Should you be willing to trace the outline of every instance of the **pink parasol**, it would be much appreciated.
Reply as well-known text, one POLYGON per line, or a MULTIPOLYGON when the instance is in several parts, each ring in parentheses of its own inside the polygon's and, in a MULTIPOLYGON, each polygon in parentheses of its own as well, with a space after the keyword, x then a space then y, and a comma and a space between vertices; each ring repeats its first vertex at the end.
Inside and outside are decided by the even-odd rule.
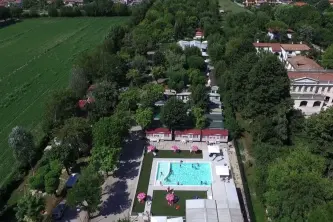
POLYGON ((173 202, 175 198, 175 195, 172 193, 168 193, 166 196, 166 200, 169 202, 173 202))
POLYGON ((190 149, 194 152, 197 152, 199 150, 198 146, 194 146, 196 145, 192 146, 192 149, 190 149))
POLYGON ((172 146, 172 149, 175 151, 179 150, 179 147, 177 146, 172 146))
POLYGON ((150 152, 151 152, 155 150, 156 149, 155 146, 150 145, 150 146, 147 147, 149 153, 150 152))
POLYGON ((142 192, 138 194, 137 197, 138 201, 142 202, 140 201, 142 201, 146 198, 146 194, 143 192, 142 192))

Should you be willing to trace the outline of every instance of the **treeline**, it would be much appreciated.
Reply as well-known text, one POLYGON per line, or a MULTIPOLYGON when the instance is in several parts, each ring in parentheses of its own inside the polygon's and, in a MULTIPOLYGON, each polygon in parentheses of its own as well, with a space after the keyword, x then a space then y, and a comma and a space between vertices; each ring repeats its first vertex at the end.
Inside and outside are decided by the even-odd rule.
MULTIPOLYGON (((288 76, 284 66, 274 54, 257 54, 252 44, 259 38, 265 40, 267 32, 260 33, 275 21, 270 12, 278 12, 281 8, 287 10, 293 10, 294 6, 278 6, 274 8, 265 6, 254 11, 254 14, 246 13, 229 14, 224 17, 224 21, 220 24, 224 27, 208 37, 209 43, 208 51, 215 67, 214 71, 220 82, 220 88, 224 107, 225 125, 231 132, 233 138, 238 139, 248 133, 252 139, 252 145, 249 150, 253 159, 247 160, 245 167, 254 167, 255 175, 255 195, 267 210, 267 216, 273 221, 333 221, 332 205, 333 195, 331 176, 332 172, 332 158, 329 145, 332 141, 332 108, 306 119, 299 110, 294 110, 292 101, 290 97, 290 85, 288 76)), ((314 23, 313 16, 317 14, 317 10, 309 6, 299 10, 304 10, 303 16, 296 14, 301 24, 295 24, 296 19, 287 24, 296 28, 298 40, 305 37, 297 33, 301 30, 296 27, 309 26, 314 23)), ((282 38, 280 42, 286 42, 282 38)))

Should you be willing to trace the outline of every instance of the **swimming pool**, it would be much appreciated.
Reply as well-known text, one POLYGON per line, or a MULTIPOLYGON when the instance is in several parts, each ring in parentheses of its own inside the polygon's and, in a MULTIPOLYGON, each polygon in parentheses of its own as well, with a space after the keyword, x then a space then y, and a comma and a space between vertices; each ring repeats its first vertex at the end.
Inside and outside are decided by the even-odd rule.
POLYGON ((181 165, 180 162, 168 162, 164 161, 162 162, 158 162, 157 168, 156 181, 158 186, 161 180, 163 185, 211 185, 212 181, 211 170, 211 164, 209 163, 184 162, 181 165))

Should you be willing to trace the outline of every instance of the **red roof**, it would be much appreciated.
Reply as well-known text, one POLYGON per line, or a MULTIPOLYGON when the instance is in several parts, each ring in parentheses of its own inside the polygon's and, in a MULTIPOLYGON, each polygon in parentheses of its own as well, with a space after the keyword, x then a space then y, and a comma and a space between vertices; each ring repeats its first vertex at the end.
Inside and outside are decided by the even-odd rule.
POLYGON ((190 130, 176 131, 174 132, 176 136, 177 135, 188 135, 190 134, 201 135, 201 130, 193 129, 188 129, 190 130))
POLYGON ((171 134, 171 131, 169 129, 165 128, 158 128, 154 129, 146 130, 146 134, 171 134))
POLYGON ((281 44, 281 46, 284 50, 289 51, 305 51, 310 50, 310 47, 305 44, 281 44))
POLYGON ((293 5, 298 6, 304 6, 308 4, 304 2, 303 2, 294 2, 293 5))
POLYGON ((291 79, 308 78, 315 79, 321 81, 333 81, 333 71, 321 72, 309 71, 311 72, 303 71, 289 71, 288 73, 288 77, 291 79))
POLYGON ((259 48, 271 47, 273 52, 280 52, 281 50, 281 44, 279 43, 253 43, 254 47, 259 48))
POLYGON ((78 105, 80 108, 84 108, 87 103, 87 100, 79 100, 78 105))
POLYGON ((210 136, 215 135, 228 136, 228 130, 212 129, 205 129, 207 130, 202 130, 202 136, 210 136))

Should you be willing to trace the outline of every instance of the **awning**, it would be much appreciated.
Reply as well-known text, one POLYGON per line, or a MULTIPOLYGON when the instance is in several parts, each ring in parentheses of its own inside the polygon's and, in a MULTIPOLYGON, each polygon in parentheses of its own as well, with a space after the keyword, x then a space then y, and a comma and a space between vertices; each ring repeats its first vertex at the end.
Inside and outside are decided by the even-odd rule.
POLYGON ((220 149, 218 145, 208 145, 208 153, 220 153, 220 149))
POLYGON ((167 222, 183 222, 183 218, 181 217, 176 217, 178 218, 173 218, 167 219, 167 222))
POLYGON ((167 217, 165 216, 152 216, 151 218, 151 222, 167 222, 167 217))
POLYGON ((216 174, 220 176, 229 176, 229 170, 228 166, 221 165, 217 165, 219 166, 216 166, 216 174))

